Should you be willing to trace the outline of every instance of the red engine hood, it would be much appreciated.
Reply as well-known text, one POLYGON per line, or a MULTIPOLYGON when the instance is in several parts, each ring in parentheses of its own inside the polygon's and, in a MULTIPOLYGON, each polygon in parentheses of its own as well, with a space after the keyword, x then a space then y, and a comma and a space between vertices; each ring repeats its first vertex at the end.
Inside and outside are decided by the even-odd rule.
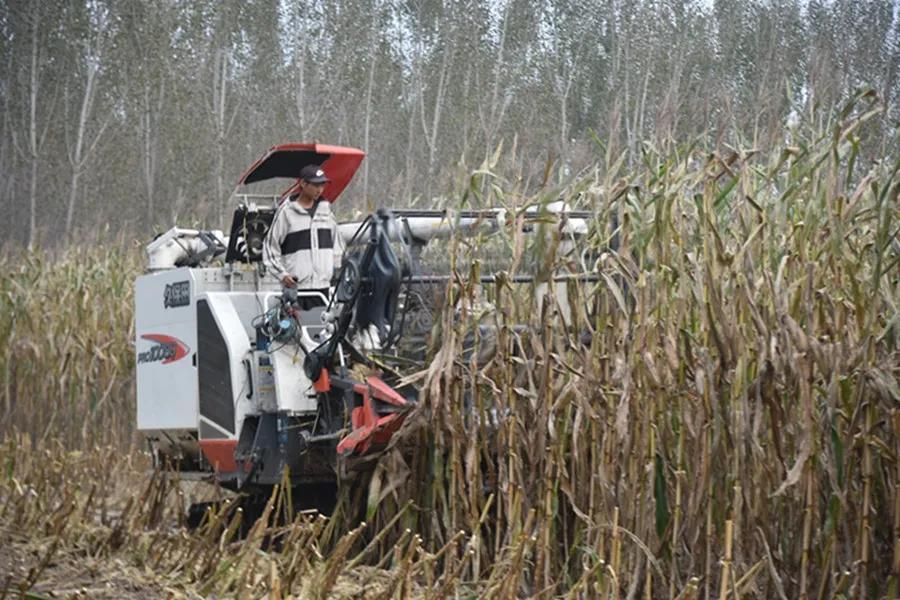
MULTIPOLYGON (((275 178, 289 178, 298 179, 301 168, 310 164, 320 164, 331 181, 326 185, 322 196, 333 203, 350 182, 366 154, 362 151, 354 148, 318 144, 290 143, 272 147, 252 165, 240 178, 239 184, 248 184, 275 178)), ((297 183, 285 190, 284 195, 292 193, 297 183)))

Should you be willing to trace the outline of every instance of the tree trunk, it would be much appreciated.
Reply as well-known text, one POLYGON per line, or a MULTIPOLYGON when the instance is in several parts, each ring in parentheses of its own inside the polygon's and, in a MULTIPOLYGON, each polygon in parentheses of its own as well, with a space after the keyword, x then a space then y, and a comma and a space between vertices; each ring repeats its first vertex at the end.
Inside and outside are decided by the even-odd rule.
POLYGON ((224 50, 216 50, 214 62, 213 85, 212 93, 213 99, 213 114, 215 138, 215 214, 219 224, 224 220, 224 158, 226 134, 226 111, 228 64, 229 58, 224 50))
POLYGON ((37 178, 37 169, 38 163, 37 156, 33 155, 31 160, 30 171, 29 200, 29 226, 27 244, 27 248, 29 251, 33 250, 36 240, 36 200, 37 178))
POLYGON ((86 63, 86 72, 85 87, 80 109, 74 147, 70 153, 69 158, 72 169, 66 215, 64 234, 66 241, 70 240, 77 198, 78 184, 87 155, 84 151, 87 122, 93 107, 97 69, 96 63, 87 58, 86 63))
POLYGON ((35 3, 32 25, 32 36, 31 61, 29 96, 29 128, 28 145, 30 165, 29 202, 29 225, 27 247, 29 251, 33 249, 36 239, 36 201, 38 154, 37 113, 37 103, 40 81, 38 77, 38 30, 39 14, 38 9, 39 3, 35 3))
POLYGON ((501 76, 505 59, 506 38, 510 9, 508 5, 501 19, 501 25, 498 52, 492 73, 492 87, 487 115, 481 114, 481 122, 485 137, 485 160, 489 160, 495 149, 494 147, 496 136, 499 131, 507 109, 509 105, 509 97, 504 92, 504 99, 500 99, 501 85, 501 76))
POLYGON ((139 128, 142 146, 141 166, 146 198, 146 223, 152 226, 155 210, 155 203, 154 156, 152 138, 152 127, 147 88, 144 87, 144 110, 139 121, 139 128))
MULTIPOLYGON (((369 49, 369 56, 370 62, 368 76, 365 106, 364 137, 364 151, 370 152, 370 131, 372 107, 372 95, 374 84, 374 74, 377 61, 377 56, 375 50, 375 24, 373 24, 370 40, 369 49)), ((369 169, 370 159, 363 162, 363 200, 364 206, 368 206, 369 198, 369 169)))
POLYGON ((439 129, 445 89, 446 74, 448 70, 451 54, 448 50, 443 55, 436 93, 435 95, 430 128, 427 123, 425 107, 425 96, 421 78, 419 82, 420 89, 418 93, 422 126, 425 141, 428 147, 428 162, 426 174, 425 189, 426 198, 430 199, 432 191, 432 185, 435 172, 436 154, 439 129))
POLYGON ((166 90, 166 83, 165 76, 160 76, 158 92, 155 98, 151 98, 151 83, 144 81, 141 100, 141 113, 138 124, 138 129, 141 145, 141 165, 142 177, 146 199, 146 216, 148 225, 153 225, 156 211, 155 192, 156 173, 158 168, 159 120, 162 113, 166 90))
POLYGON ((420 75, 421 71, 420 66, 417 59, 414 65, 409 88, 408 95, 409 116, 407 134, 407 147, 405 155, 405 181, 404 198, 408 200, 413 194, 413 182, 415 178, 414 173, 415 166, 414 162, 415 158, 414 150, 416 113, 416 95, 419 89, 417 79, 420 75))

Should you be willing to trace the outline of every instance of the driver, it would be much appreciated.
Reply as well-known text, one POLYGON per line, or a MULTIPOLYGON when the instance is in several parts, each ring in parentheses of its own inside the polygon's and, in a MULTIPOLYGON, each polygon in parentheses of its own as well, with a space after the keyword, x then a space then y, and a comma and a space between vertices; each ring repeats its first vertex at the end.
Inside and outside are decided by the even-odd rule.
POLYGON ((299 180, 293 191, 277 210, 263 246, 263 261, 267 270, 273 273, 285 287, 319 291, 327 296, 333 273, 340 267, 344 244, 329 202, 321 196, 325 186, 330 180, 319 165, 307 165, 301 170, 299 180))

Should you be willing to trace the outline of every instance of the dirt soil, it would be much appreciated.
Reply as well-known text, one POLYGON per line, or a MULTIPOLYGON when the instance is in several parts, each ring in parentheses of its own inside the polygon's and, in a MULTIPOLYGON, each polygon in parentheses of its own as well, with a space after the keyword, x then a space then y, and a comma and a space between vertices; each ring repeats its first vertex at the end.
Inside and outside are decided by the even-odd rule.
MULTIPOLYGON (((0 544, 0 597, 49 598, 138 599, 177 597, 185 595, 172 590, 168 590, 160 586, 151 575, 126 564, 118 558, 98 560, 78 552, 54 548, 50 544, 12 539, 0 544)), ((4 531, 0 538, 8 537, 4 531)))

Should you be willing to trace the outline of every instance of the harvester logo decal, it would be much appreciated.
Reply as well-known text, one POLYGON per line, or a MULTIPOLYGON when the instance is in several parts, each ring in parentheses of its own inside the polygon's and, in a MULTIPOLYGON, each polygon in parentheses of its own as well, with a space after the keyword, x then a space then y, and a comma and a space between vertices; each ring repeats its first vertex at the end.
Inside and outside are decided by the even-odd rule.
POLYGON ((190 349, 185 343, 178 339, 171 336, 160 334, 144 334, 141 338, 155 343, 149 350, 138 353, 138 364, 157 362, 161 361, 164 364, 172 363, 182 359, 189 354, 190 349))
POLYGON ((190 305, 190 296, 189 281, 182 281, 166 285, 164 292, 164 308, 172 308, 190 305))

